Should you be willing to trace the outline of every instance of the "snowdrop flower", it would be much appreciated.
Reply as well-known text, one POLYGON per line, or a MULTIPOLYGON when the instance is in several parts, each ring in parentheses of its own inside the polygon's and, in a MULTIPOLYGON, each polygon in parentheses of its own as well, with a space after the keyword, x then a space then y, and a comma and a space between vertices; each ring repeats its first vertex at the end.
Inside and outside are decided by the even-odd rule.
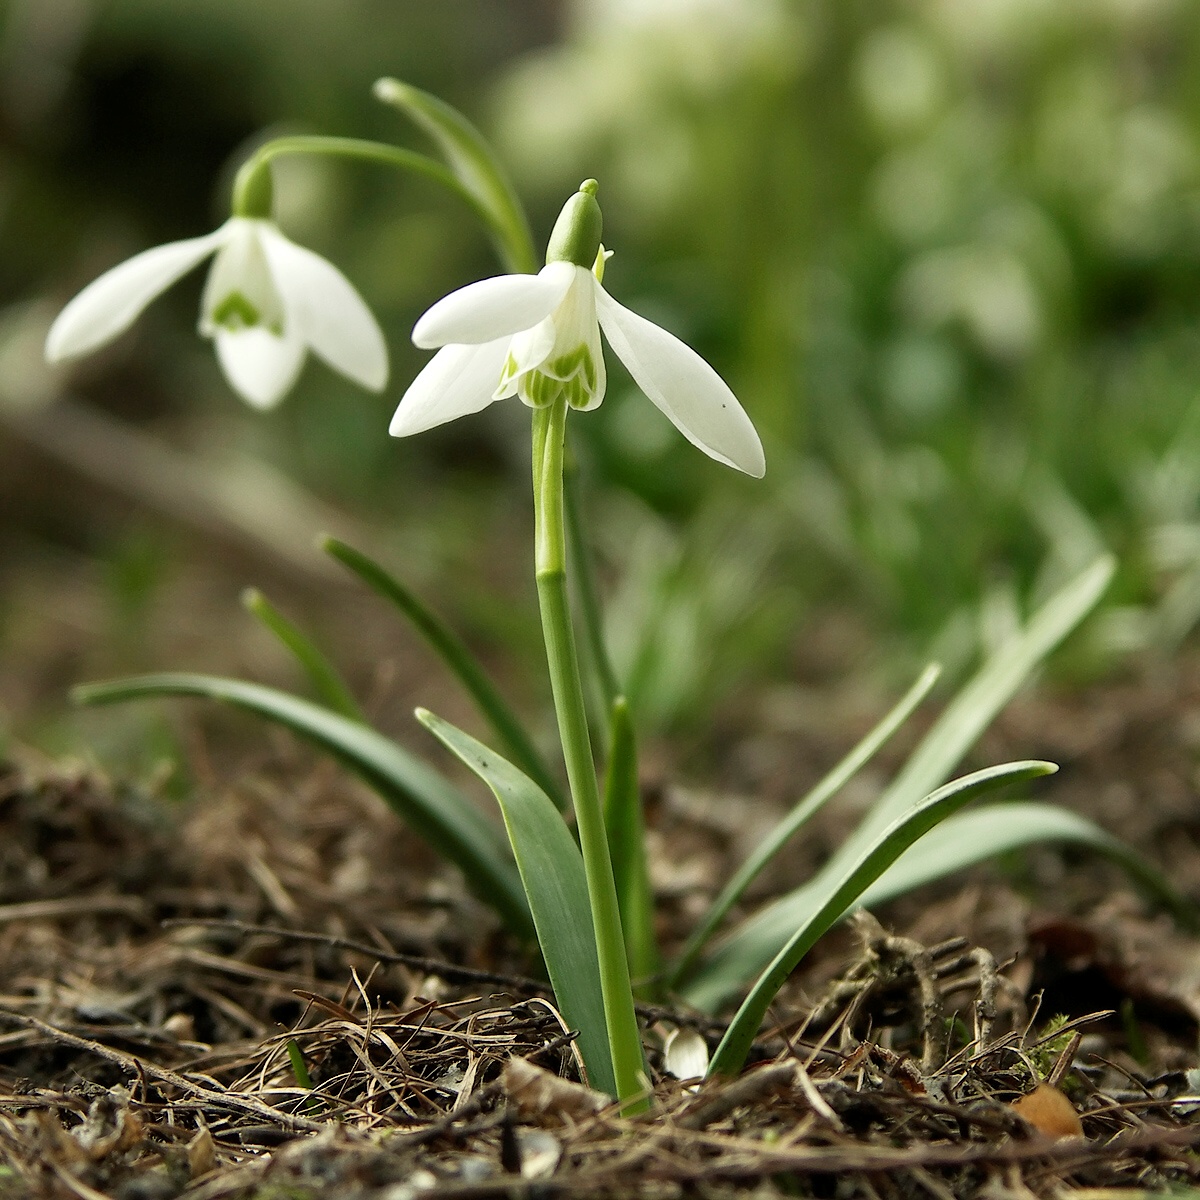
POLYGON ((446 296, 422 316, 413 330, 413 343, 422 348, 441 348, 408 388, 389 427, 393 436, 407 436, 478 411, 497 400, 516 395, 529 407, 542 407, 564 398, 571 407, 588 411, 604 398, 606 378, 600 331, 640 388, 690 442, 718 461, 760 478, 766 470, 763 450, 755 428, 728 386, 700 356, 671 334, 617 303, 600 284, 606 253, 600 243, 601 218, 594 180, 587 180, 565 206, 551 236, 545 268, 536 275, 514 274, 481 280, 446 296))
POLYGON ((174 242, 144 251, 100 276, 69 302, 52 325, 45 346, 50 363, 82 355, 104 345, 126 330, 152 300, 209 256, 215 256, 203 294, 199 332, 214 341, 218 359, 229 384, 254 407, 265 410, 278 403, 295 382, 309 349, 341 373, 370 390, 382 391, 388 379, 387 349, 380 328, 358 292, 332 263, 286 238, 270 219, 236 214, 209 235, 174 242))

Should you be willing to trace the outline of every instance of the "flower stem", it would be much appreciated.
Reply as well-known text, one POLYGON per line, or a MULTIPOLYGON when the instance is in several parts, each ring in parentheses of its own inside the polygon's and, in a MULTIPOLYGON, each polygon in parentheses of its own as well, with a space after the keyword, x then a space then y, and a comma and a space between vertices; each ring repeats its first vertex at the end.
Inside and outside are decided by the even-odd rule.
POLYGON ((554 701, 585 868, 599 961, 604 1010, 618 1096, 626 1115, 646 1109, 646 1078, 617 896, 584 705, 584 698, 567 594, 563 470, 566 400, 560 399, 533 413, 533 467, 536 580, 554 701))
POLYGON ((272 159, 288 154, 309 154, 348 158, 415 172, 439 184, 456 195, 476 213, 491 233, 509 269, 515 271, 529 271, 528 252, 515 242, 510 232, 484 202, 463 185, 453 171, 426 155, 374 140, 324 135, 293 135, 274 139, 259 147, 239 169, 233 185, 232 208, 234 215, 261 216, 258 199, 261 192, 261 178, 272 159))

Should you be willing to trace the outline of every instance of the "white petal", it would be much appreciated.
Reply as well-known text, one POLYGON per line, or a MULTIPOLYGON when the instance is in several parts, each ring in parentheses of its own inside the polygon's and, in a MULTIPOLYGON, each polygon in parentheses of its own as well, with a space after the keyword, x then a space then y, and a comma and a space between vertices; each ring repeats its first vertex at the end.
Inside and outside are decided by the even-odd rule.
POLYGON ((422 348, 434 348, 453 343, 480 344, 529 329, 550 315, 562 300, 574 279, 576 268, 572 263, 556 262, 545 267, 536 275, 513 274, 486 279, 457 290, 436 303, 418 320, 412 335, 413 343, 422 348))
POLYGON ((403 396, 388 429, 392 436, 406 436, 418 433, 462 416, 480 411, 492 402, 508 348, 509 339, 505 337, 480 345, 449 345, 440 350, 418 375, 403 396))
POLYGON ((663 1047, 664 1066, 667 1073, 681 1080, 702 1079, 707 1072, 709 1057, 707 1045, 702 1036, 694 1029, 676 1028, 669 1033, 663 1047))
POLYGON ((517 394, 521 376, 541 366, 554 349, 556 333, 553 321, 547 318, 534 326, 515 335, 510 340, 506 359, 502 369, 507 378, 502 378, 502 385, 496 388, 495 399, 507 398, 517 394))
POLYGON ((55 320, 48 334, 45 351, 47 359, 52 362, 84 354, 113 339, 128 328, 154 298, 221 246, 228 236, 227 225, 210 234, 149 249, 118 265, 96 279, 71 300, 55 320))
POLYGON ((279 332, 283 327, 286 317, 282 296, 269 267, 261 232, 271 224, 263 220, 235 217, 226 222, 227 237, 217 252, 207 278, 201 302, 200 333, 211 338, 220 324, 237 329, 241 323, 261 325, 279 332), (254 312, 237 311, 234 321, 217 316, 231 296, 237 294, 254 312))
POLYGON ((610 344, 639 387, 690 441, 714 459, 757 478, 765 474, 765 459, 759 435, 735 396, 711 366, 676 337, 616 302, 597 283, 596 298, 599 322, 610 344))
POLYGON ((283 297, 289 320, 298 321, 300 335, 328 365, 370 390, 381 391, 387 383, 389 371, 386 343, 377 321, 356 289, 336 267, 319 255, 287 239, 273 227, 264 223, 261 239, 272 272, 283 297))
POLYGON ((294 384, 303 364, 305 353, 304 343, 296 336, 281 337, 261 327, 250 327, 237 330, 219 328, 214 335, 218 359, 230 385, 255 408, 268 409, 277 404, 294 384))

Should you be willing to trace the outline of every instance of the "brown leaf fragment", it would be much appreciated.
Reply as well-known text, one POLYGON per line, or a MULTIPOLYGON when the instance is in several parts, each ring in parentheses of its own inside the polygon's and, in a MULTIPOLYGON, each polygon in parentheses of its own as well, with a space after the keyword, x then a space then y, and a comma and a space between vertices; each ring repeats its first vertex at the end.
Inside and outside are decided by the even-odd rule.
POLYGON ((1042 1082, 1033 1092, 1014 1101, 1011 1106, 1018 1115, 1040 1133, 1055 1140, 1074 1137, 1083 1137, 1084 1133, 1080 1118, 1067 1096, 1060 1089, 1042 1082))
POLYGON ((521 1058, 516 1057, 509 1059, 502 1076, 503 1086, 511 1102, 518 1111, 526 1115, 543 1115, 552 1114, 577 1119, 594 1115, 607 1107, 610 1101, 606 1095, 569 1080, 564 1079, 521 1058))
POLYGON ((186 1148, 190 1179, 195 1180, 216 1168, 217 1160, 214 1141, 209 1130, 206 1126, 200 1130, 188 1143, 186 1148))

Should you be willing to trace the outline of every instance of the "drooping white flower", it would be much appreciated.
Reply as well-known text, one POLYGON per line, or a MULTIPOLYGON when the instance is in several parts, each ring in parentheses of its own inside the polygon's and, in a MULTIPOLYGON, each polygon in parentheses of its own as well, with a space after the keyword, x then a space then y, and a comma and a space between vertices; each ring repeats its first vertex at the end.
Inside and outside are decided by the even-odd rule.
POLYGON ((146 250, 100 276, 68 303, 53 324, 46 341, 46 358, 52 362, 86 354, 124 333, 152 300, 209 256, 215 255, 203 294, 199 332, 214 341, 218 359, 229 384, 252 405, 263 410, 276 404, 294 384, 309 349, 340 373, 371 390, 381 391, 388 379, 388 351, 377 322, 354 287, 330 262, 286 238, 271 220, 235 215, 212 233, 146 250))
POLYGON ((497 401, 517 394, 529 407, 542 407, 563 396, 571 407, 586 410, 598 406, 604 397, 606 377, 600 338, 601 331, 640 389, 693 444, 718 461, 759 478, 765 473, 765 460, 759 435, 735 396, 712 367, 676 337, 616 302, 600 284, 606 252, 599 245, 599 210, 596 206, 592 228, 582 235, 572 228, 560 236, 560 228, 579 223, 572 202, 594 201, 595 181, 587 181, 564 210, 552 239, 547 266, 537 274, 512 274, 479 281, 445 296, 422 316, 413 330, 413 343, 422 348, 441 348, 406 390, 390 425, 392 436, 408 436, 478 411, 497 401))

